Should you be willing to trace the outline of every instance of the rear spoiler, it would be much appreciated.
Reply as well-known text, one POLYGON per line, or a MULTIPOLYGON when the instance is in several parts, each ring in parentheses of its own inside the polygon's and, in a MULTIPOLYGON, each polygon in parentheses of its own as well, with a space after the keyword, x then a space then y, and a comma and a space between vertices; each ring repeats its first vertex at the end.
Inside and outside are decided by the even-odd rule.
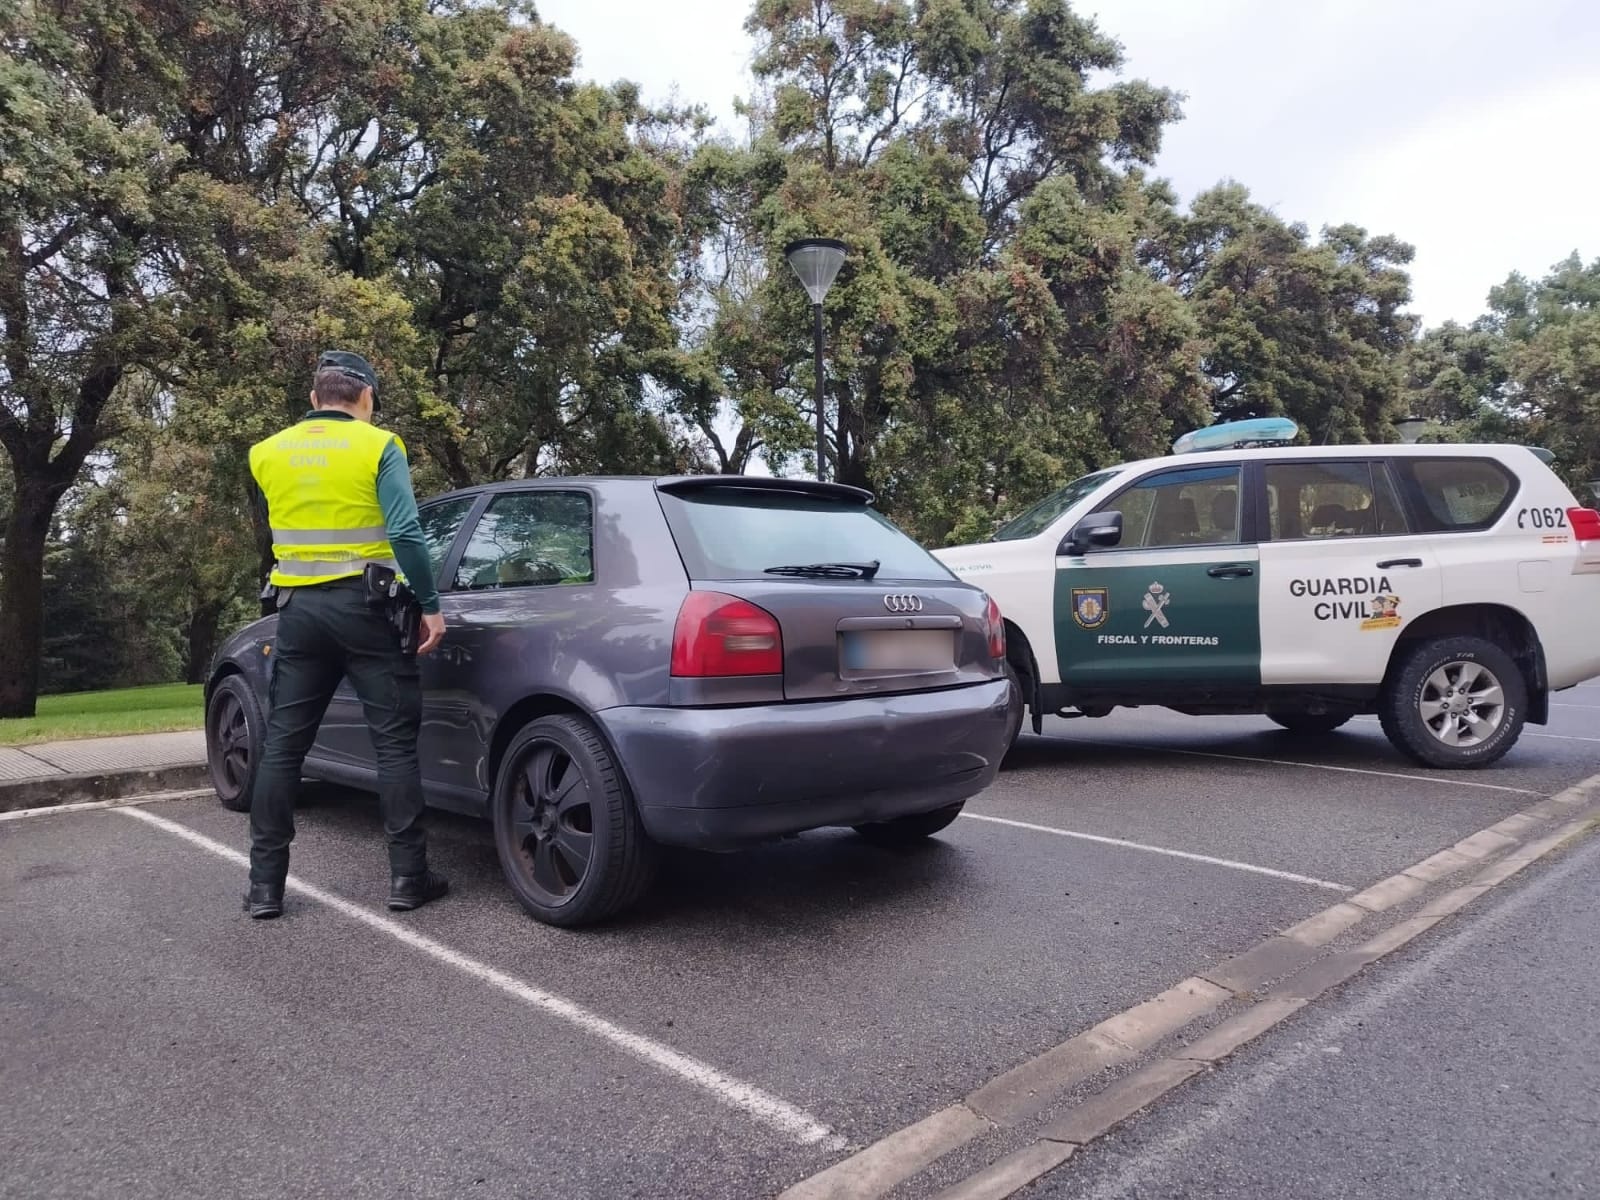
POLYGON ((655 486, 659 491, 678 496, 715 491, 745 491, 769 494, 785 494, 797 497, 871 506, 875 498, 872 492, 849 485, 801 479, 740 475, 669 476, 657 480, 655 486))

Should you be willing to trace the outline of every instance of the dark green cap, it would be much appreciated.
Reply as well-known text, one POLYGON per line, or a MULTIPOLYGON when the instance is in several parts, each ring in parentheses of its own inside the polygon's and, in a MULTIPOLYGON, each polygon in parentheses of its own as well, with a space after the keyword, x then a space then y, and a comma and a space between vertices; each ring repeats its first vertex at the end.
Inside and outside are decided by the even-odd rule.
POLYGON ((352 352, 337 350, 327 350, 322 353, 317 363, 317 371, 334 370, 359 380, 371 388, 373 395, 373 405, 375 412, 379 406, 379 383, 375 370, 365 358, 352 352))

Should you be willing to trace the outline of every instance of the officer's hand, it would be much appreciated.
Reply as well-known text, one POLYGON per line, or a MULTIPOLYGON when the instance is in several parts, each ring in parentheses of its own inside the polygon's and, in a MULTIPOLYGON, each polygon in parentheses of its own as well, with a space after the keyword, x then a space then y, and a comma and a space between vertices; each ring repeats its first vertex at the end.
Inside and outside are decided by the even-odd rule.
POLYGON ((433 651, 442 641, 445 631, 445 621, 442 613, 422 614, 421 623, 422 638, 417 650, 418 655, 424 655, 433 651))

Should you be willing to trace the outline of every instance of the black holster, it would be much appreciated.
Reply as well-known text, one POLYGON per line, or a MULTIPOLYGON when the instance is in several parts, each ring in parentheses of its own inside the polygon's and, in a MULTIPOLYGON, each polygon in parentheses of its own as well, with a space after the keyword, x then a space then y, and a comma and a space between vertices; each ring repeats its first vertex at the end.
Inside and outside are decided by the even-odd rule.
POLYGON ((387 621, 395 629, 403 653, 414 654, 419 644, 422 609, 410 588, 400 580, 394 569, 369 562, 364 568, 363 581, 368 605, 383 612, 387 621))

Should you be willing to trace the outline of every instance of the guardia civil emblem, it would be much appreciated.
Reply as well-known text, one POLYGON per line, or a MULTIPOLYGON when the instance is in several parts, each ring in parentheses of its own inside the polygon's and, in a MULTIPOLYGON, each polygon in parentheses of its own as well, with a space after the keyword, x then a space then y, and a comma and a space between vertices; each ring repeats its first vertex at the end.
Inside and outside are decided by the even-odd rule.
POLYGON ((1074 621, 1082 628, 1091 630, 1101 627, 1109 617, 1108 589, 1104 588, 1072 589, 1072 604, 1074 621))

